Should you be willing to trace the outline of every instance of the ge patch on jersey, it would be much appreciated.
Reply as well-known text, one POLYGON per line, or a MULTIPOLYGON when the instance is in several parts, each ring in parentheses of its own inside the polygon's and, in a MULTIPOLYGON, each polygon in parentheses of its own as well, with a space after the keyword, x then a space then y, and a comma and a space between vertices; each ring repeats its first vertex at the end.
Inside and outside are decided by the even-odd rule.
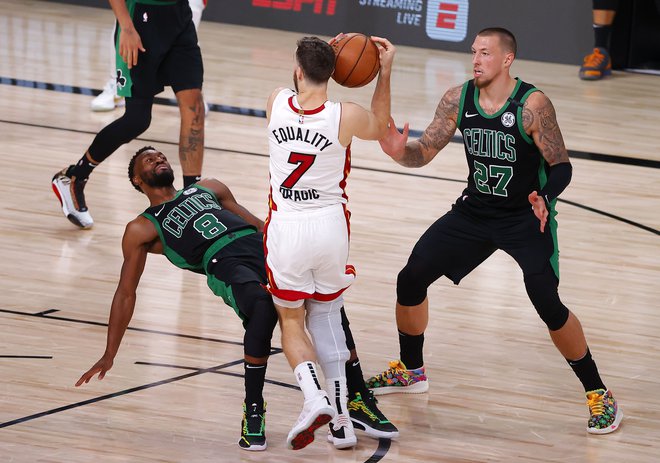
POLYGON ((506 127, 512 127, 515 123, 515 117, 513 113, 509 112, 505 112, 501 117, 501 120, 502 124, 506 127))

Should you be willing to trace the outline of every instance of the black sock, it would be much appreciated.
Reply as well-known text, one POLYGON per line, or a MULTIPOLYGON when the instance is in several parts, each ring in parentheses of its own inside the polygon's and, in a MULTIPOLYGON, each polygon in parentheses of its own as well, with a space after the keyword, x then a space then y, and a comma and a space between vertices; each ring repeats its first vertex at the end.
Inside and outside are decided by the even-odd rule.
POLYGON ((584 357, 578 360, 573 361, 567 359, 567 361, 573 370, 585 389, 585 392, 592 391, 598 389, 606 389, 606 388, 600 377, 597 367, 592 357, 589 348, 584 357))
POLYGON ((66 173, 67 177, 74 177, 78 180, 83 180, 88 178, 92 171, 98 164, 90 161, 86 154, 74 165, 70 166, 66 173))
POLYGON ((359 359, 357 358, 354 360, 349 360, 346 364, 346 372, 348 395, 349 401, 353 400, 359 392, 363 398, 368 397, 368 390, 365 384, 362 370, 359 359))
POLYGON ((416 335, 409 335, 398 331, 400 348, 400 359, 409 370, 421 368, 424 364, 423 357, 423 352, 424 334, 416 335))
POLYGON ((195 183, 201 180, 201 176, 193 175, 185 175, 184 174, 183 179, 184 188, 186 188, 195 183))
POLYGON ((244 361, 244 367, 245 391, 246 393, 245 402, 248 407, 253 404, 257 404, 259 409, 263 409, 263 391, 266 369, 266 364, 261 365, 249 363, 244 361))
POLYGON ((593 26, 595 39, 595 47, 600 47, 609 50, 610 39, 612 30, 612 25, 598 25, 594 24, 593 26))

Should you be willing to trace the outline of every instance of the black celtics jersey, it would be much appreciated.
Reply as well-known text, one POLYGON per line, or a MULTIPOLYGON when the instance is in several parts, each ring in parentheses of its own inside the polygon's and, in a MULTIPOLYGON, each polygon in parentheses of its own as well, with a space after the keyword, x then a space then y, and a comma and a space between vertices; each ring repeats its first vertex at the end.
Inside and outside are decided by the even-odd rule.
POLYGON ((178 192, 172 200, 146 209, 142 214, 154 224, 159 234, 167 258, 175 265, 184 269, 203 271, 210 258, 228 243, 239 237, 257 231, 254 227, 235 214, 223 208, 212 192, 198 185, 194 185, 178 192))
POLYGON ((464 202, 481 214, 492 215, 518 211, 524 208, 529 208, 528 195, 545 184, 547 164, 541 155, 533 140, 524 130, 522 115, 523 104, 529 95, 538 90, 532 85, 517 79, 517 83, 507 103, 496 113, 492 115, 486 114, 479 104, 479 89, 475 87, 473 80, 467 81, 463 86, 459 108, 457 124, 463 136, 465 152, 469 168, 468 186, 463 193, 464 202))

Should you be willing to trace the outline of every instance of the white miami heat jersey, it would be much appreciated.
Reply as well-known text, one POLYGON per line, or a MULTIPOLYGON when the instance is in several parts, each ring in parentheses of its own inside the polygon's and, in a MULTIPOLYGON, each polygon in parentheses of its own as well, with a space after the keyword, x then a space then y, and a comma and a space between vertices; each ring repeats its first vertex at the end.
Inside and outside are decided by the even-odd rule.
POLYGON ((269 126, 270 182, 271 191, 270 208, 275 211, 301 211, 346 203, 345 185, 350 169, 350 145, 344 148, 338 140, 342 104, 328 101, 318 108, 310 110, 301 110, 297 100, 297 93, 287 88, 279 92, 273 102, 269 126))

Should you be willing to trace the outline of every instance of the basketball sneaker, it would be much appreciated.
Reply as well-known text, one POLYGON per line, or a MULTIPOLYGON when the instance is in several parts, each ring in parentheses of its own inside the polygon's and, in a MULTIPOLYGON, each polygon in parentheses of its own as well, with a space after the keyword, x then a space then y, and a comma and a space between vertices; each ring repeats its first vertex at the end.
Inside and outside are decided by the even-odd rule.
POLYGON ((111 111, 120 106, 124 106, 125 104, 124 98, 117 95, 116 78, 111 78, 106 83, 102 92, 94 98, 90 104, 91 110, 95 112, 111 111))
POLYGON ((88 179, 79 180, 74 177, 69 176, 68 172, 74 166, 70 166, 55 174, 52 179, 52 189, 59 200, 64 214, 70 222, 79 227, 85 229, 93 227, 93 220, 86 205, 83 189, 88 179))
POLYGON ((357 443, 357 438, 355 434, 353 425, 349 415, 342 413, 336 415, 334 419, 329 423, 328 441, 332 443, 337 449, 344 449, 354 447, 357 443))
POLYGON ((288 434, 287 441, 288 447, 294 450, 300 450, 313 442, 315 430, 331 421, 335 416, 335 412, 331 405, 326 392, 324 391, 319 391, 319 395, 314 399, 306 401, 296 423, 288 434))
POLYGON ((594 434, 605 434, 613 432, 618 429, 620 423, 623 417, 623 414, 612 394, 609 390, 601 389, 586 392, 587 402, 590 413, 590 417, 587 427, 588 432, 594 434))
POLYGON ((606 76, 611 74, 611 59, 607 49, 600 47, 596 47, 591 54, 585 56, 583 63, 579 71, 579 77, 583 80, 598 80, 606 76))
POLYGON ((238 443, 241 449, 249 451, 261 451, 266 449, 267 445, 265 433, 265 423, 266 403, 264 402, 263 407, 259 407, 255 402, 248 407, 243 402, 243 413, 241 433, 241 437, 238 443))
POLYGON ((382 373, 370 378, 366 382, 367 388, 371 389, 375 395, 381 395, 393 393, 423 393, 428 391, 429 383, 424 367, 413 370, 408 370, 400 360, 396 360, 389 363, 389 368, 382 373))
POLYGON ((349 414, 354 428, 365 432, 369 436, 375 438, 396 438, 400 435, 395 425, 391 423, 377 407, 377 400, 374 396, 373 391, 369 391, 368 396, 363 399, 360 393, 356 393, 356 397, 348 403, 349 414))

